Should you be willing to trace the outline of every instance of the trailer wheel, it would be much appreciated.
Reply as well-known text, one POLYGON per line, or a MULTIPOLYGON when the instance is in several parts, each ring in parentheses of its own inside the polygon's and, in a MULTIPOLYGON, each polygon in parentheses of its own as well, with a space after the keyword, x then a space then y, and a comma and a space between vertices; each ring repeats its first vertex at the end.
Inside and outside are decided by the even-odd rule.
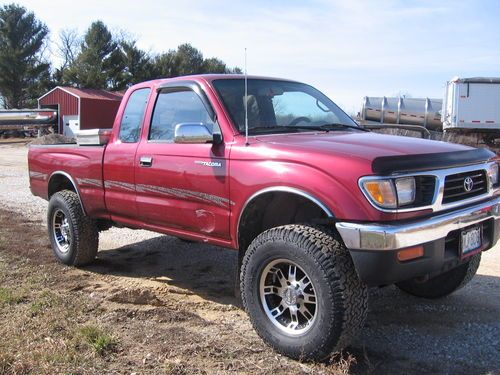
POLYGON ((471 258, 468 262, 442 274, 423 282, 418 282, 418 280, 408 280, 396 284, 398 288, 409 294, 419 297, 433 299, 444 297, 460 289, 470 282, 475 275, 480 264, 481 256, 480 253, 471 257, 471 258))
POLYGON ((65 264, 75 266, 82 266, 90 263, 95 259, 98 248, 98 228, 94 221, 84 214, 78 196, 75 192, 68 190, 64 190, 53 194, 49 201, 48 214, 48 232, 54 254, 59 261, 65 264))
POLYGON ((241 290, 243 304, 255 329, 262 339, 280 353, 295 359, 308 360, 320 360, 345 347, 364 325, 367 311, 367 287, 358 278, 350 255, 336 235, 324 229, 303 225, 288 225, 271 229, 259 235, 251 244, 243 259, 241 275, 241 290))

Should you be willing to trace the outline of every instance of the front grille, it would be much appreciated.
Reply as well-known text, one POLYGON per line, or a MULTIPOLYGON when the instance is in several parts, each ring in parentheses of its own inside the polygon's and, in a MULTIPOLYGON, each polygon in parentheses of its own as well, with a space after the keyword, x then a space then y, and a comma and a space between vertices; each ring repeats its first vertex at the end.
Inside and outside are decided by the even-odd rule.
POLYGON ((416 193, 415 206, 426 206, 432 204, 436 188, 436 178, 432 176, 415 176, 416 184, 416 193))
POLYGON ((487 182, 485 170, 477 170, 475 171, 466 172, 450 175, 445 178, 443 201, 442 203, 445 204, 467 199, 483 194, 487 192, 487 182), (467 192, 465 185, 465 181, 469 176, 472 180, 473 184, 471 190, 467 192))

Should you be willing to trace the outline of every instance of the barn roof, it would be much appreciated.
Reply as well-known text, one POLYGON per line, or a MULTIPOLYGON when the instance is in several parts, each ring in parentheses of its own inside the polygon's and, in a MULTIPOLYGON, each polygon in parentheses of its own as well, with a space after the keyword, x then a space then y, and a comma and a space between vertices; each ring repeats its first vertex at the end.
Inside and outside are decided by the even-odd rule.
POLYGON ((54 91, 59 89, 69 94, 79 98, 90 99, 108 100, 119 101, 123 98, 123 92, 113 92, 105 90, 93 89, 76 88, 72 87, 61 86, 57 86, 39 98, 38 100, 40 100, 54 91))

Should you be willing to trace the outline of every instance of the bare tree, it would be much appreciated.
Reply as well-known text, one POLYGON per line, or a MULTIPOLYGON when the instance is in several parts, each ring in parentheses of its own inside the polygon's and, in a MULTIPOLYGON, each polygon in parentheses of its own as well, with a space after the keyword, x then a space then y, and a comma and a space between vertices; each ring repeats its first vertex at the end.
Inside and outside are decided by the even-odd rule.
POLYGON ((82 38, 81 37, 76 29, 63 29, 59 35, 59 40, 56 44, 57 48, 57 53, 60 58, 62 58, 63 62, 60 69, 65 69, 74 62, 78 54, 81 47, 82 38))

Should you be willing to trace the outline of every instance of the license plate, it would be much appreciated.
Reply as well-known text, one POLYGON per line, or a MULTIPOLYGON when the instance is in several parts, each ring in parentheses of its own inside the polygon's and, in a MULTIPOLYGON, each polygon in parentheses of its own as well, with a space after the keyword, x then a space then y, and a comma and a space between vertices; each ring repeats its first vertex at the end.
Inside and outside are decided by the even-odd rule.
POLYGON ((469 256, 467 255, 472 255, 475 251, 481 248, 482 244, 482 230, 481 226, 477 226, 467 230, 464 230, 461 234, 461 240, 462 258, 469 256))

